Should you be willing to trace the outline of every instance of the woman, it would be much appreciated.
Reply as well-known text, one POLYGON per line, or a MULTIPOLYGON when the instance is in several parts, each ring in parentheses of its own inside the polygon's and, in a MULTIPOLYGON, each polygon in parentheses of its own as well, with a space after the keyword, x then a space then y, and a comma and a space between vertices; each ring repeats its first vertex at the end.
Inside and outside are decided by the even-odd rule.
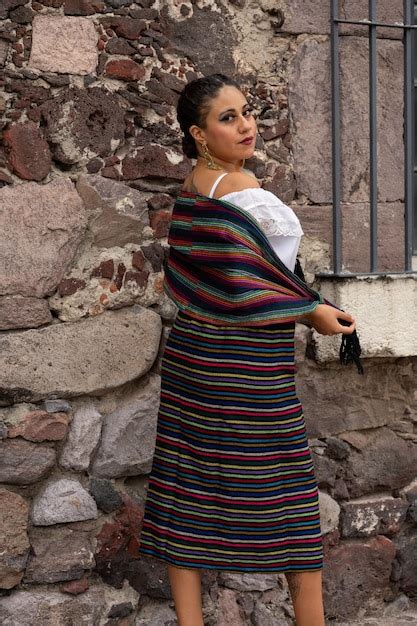
MULTIPOLYGON (((181 310, 182 302, 178 295, 179 310, 166 344, 161 371, 162 386, 156 445, 142 528, 140 555, 166 560, 179 626, 204 626, 201 597, 201 568, 248 572, 283 572, 287 578, 298 626, 324 626, 321 573, 323 561, 317 486, 307 438, 302 407, 295 393, 294 336, 295 321, 303 321, 323 334, 353 334, 356 325, 353 316, 319 300, 310 304, 307 313, 299 313, 283 323, 278 317, 264 325, 241 324, 234 326, 205 322, 203 317, 181 310)), ((212 198, 228 207, 236 206, 253 216, 262 227, 281 262, 293 273, 302 230, 295 213, 272 193, 262 189, 254 176, 243 168, 244 161, 254 154, 257 128, 252 110, 236 82, 223 74, 215 74, 189 82, 180 95, 177 111, 180 127, 184 133, 183 150, 196 164, 180 192, 184 205, 189 206, 199 199, 203 204, 212 198)), ((182 226, 187 229, 191 222, 184 218, 182 226)), ((192 223, 198 226, 198 209, 192 223)), ((175 273, 167 260, 170 276, 175 273)), ((208 296, 216 295, 215 285, 208 296)))

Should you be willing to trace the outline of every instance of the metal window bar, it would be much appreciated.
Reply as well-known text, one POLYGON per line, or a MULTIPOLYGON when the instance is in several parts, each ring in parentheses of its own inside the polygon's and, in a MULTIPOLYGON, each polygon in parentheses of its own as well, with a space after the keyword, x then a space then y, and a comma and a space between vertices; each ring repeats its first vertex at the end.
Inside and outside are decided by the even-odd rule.
POLYGON ((412 273, 413 237, 413 88, 413 30, 417 29, 413 22, 412 0, 404 0, 404 10, 403 23, 388 24, 376 20, 376 0, 369 0, 369 19, 361 20, 343 19, 339 18, 339 0, 331 0, 331 73, 332 95, 332 177, 333 199, 333 276, 381 275, 407 273, 412 273), (370 272, 342 272, 342 228, 341 205, 341 167, 340 150, 341 142, 340 119, 340 94, 339 51, 340 43, 339 24, 366 25, 369 29, 369 112, 370 122, 369 126, 370 142, 370 272), (403 29, 404 55, 404 176, 405 207, 404 216, 404 272, 377 272, 377 96, 377 34, 376 28, 380 26, 403 29))

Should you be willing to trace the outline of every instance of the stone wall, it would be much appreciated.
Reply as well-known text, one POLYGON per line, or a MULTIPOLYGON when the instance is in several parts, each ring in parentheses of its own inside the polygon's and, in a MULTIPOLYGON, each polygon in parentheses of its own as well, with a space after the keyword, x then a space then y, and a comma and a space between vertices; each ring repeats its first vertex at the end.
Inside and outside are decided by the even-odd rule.
MULTIPOLYGON (((331 197, 329 7, 318 0, 142 1, 118 0, 4 0, 0 4, 1 127, 4 142, 0 154, 0 484, 0 623, 10 626, 84 624, 161 626, 176 623, 165 564, 136 557, 147 482, 153 455, 160 386, 160 358, 176 310, 162 290, 170 216, 174 198, 193 163, 183 155, 174 106, 186 81, 218 70, 237 77, 259 117, 255 156, 246 163, 265 187, 295 208, 305 231, 301 252, 309 280, 331 264, 331 197)), ((335 363, 317 362, 309 330, 297 327, 298 382, 319 483, 326 558, 324 577, 326 615, 359 623, 365 613, 405 609, 417 594, 417 433, 416 358, 366 358, 364 377, 335 363)), ((367 150, 367 44, 363 27, 349 27, 342 40, 344 265, 349 269, 367 271, 369 164, 367 150)), ((402 268, 402 45, 396 30, 380 29, 378 46, 380 147, 379 156, 380 270, 402 268)), ((284 576, 204 571, 203 596, 206 624, 279 626, 292 623, 293 612, 284 576)), ((402 2, 379 2, 380 19, 400 21, 402 2)), ((344 0, 343 15, 363 18, 363 2, 344 0)))

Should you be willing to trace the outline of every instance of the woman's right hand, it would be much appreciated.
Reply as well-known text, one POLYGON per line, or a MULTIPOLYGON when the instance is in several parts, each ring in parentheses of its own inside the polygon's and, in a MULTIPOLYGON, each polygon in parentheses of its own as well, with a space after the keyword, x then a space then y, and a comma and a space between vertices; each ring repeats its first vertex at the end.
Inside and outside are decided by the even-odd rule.
POLYGON ((351 315, 332 306, 324 304, 318 304, 314 311, 304 316, 303 316, 318 333, 325 335, 332 335, 340 333, 350 334, 356 329, 356 321, 351 315), (349 326, 343 326, 338 320, 338 318, 349 322, 349 326))

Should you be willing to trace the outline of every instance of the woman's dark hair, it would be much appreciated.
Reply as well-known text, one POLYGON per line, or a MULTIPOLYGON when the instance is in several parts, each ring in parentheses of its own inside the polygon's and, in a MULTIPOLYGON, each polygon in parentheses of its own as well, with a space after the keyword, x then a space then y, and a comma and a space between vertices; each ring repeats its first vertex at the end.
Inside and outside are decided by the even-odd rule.
POLYGON ((240 85, 233 79, 221 73, 216 73, 190 81, 183 89, 179 97, 177 105, 177 117, 180 127, 184 134, 182 141, 182 148, 187 157, 192 158, 196 158, 199 154, 197 150, 195 141, 189 130, 190 126, 195 125, 205 129, 205 121, 210 109, 210 100, 216 97, 219 91, 223 86, 228 85, 233 86, 240 90, 240 85))

